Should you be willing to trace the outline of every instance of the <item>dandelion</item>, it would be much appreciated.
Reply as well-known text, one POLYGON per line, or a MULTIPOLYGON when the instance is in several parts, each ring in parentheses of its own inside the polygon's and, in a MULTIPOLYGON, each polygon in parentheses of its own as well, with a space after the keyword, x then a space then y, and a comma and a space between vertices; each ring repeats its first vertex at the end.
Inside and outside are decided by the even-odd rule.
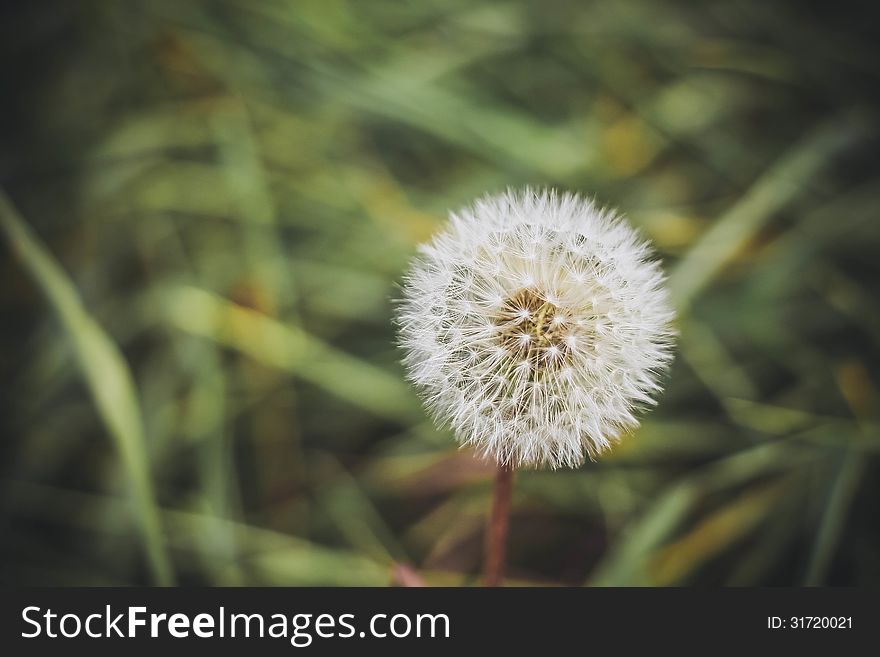
POLYGON ((408 272, 397 319, 408 374, 438 424, 450 427, 458 441, 499 464, 498 489, 508 489, 512 470, 521 467, 574 467, 607 451, 638 424, 635 412, 655 403, 653 397, 660 389, 658 378, 671 360, 672 318, 662 272, 646 243, 614 212, 600 208, 575 194, 527 190, 484 197, 471 206, 451 215, 449 225, 425 246, 408 272))

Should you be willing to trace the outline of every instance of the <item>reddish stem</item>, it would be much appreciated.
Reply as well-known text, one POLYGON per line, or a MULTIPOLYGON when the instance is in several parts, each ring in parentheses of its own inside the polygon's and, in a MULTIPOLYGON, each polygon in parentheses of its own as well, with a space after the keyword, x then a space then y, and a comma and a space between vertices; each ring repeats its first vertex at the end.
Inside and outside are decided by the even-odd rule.
POLYGON ((501 585, 504 577, 506 545, 508 530, 513 478, 513 468, 508 465, 499 465, 495 479, 493 500, 486 537, 484 573, 484 586, 489 587, 496 587, 501 585))

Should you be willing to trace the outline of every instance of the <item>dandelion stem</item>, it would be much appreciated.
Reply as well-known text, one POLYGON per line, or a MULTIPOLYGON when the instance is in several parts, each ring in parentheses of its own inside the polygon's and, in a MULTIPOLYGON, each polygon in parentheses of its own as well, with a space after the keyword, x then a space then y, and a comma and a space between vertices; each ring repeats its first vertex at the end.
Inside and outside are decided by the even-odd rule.
POLYGON ((501 585, 504 575, 506 546, 509 522, 509 516, 513 479, 513 467, 508 464, 499 464, 495 479, 493 500, 486 538, 485 551, 484 578, 484 585, 488 587, 496 587, 501 585))

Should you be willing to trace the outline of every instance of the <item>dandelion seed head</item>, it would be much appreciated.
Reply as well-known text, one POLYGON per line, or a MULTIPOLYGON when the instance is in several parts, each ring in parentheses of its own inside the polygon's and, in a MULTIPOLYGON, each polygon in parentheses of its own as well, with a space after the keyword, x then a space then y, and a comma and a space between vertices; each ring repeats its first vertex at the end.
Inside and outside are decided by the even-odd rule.
POLYGON ((663 274, 645 242, 620 216, 576 195, 526 189, 483 198, 451 216, 448 226, 423 247, 406 276, 403 297, 397 316, 406 369, 436 421, 451 428, 460 444, 473 445, 483 456, 518 467, 573 467, 608 450, 638 424, 634 412, 651 404, 660 388, 658 380, 669 363, 674 334, 663 274))

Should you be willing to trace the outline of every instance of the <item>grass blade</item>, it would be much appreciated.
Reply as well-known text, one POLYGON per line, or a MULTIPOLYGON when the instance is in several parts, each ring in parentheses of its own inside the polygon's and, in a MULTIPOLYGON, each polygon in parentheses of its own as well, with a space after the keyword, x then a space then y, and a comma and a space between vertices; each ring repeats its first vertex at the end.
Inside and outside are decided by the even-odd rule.
POLYGON ((857 118, 836 117, 810 134, 756 181, 739 202, 727 211, 695 244, 672 272, 669 279, 670 292, 675 306, 682 310, 688 307, 693 299, 749 241, 778 210, 805 190, 830 159, 865 136, 870 128, 857 118))
POLYGON ((118 448, 128 477, 137 518, 143 536, 144 546, 155 582, 162 585, 173 585, 174 579, 171 562, 164 544, 155 497, 149 472, 141 413, 131 372, 118 348, 84 308, 73 284, 51 254, 20 216, 5 193, 0 189, 0 226, 12 249, 56 312, 72 344, 80 368, 102 419, 118 448))
POLYGON ((848 514, 847 513, 858 489, 866 465, 864 455, 853 449, 849 449, 840 458, 831 480, 819 527, 804 580, 805 586, 818 586, 823 584, 828 571, 848 514))
POLYGON ((189 286, 176 286, 166 291, 162 305, 167 322, 181 330, 213 340, 242 352, 259 362, 291 373, 353 404, 385 418, 406 423, 421 417, 413 393, 401 379, 377 366, 346 354, 294 325, 284 323, 263 313, 241 306, 208 291, 189 286))

